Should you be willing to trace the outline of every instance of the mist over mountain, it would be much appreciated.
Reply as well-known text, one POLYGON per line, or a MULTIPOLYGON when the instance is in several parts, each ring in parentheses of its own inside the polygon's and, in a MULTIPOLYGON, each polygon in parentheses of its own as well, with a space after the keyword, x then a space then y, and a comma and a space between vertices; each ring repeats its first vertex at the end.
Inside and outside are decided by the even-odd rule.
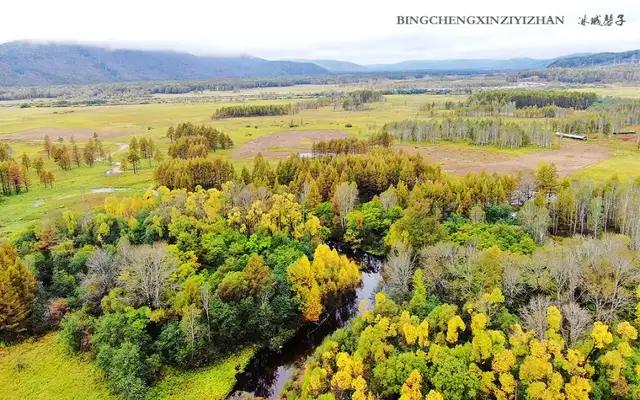
POLYGON ((184 53, 164 51, 116 50, 82 45, 16 42, 10 42, 0 45, 0 86, 18 86, 68 84, 80 84, 137 81, 186 80, 198 80, 222 78, 236 78, 326 74, 328 71, 312 63, 281 61, 271 61, 249 56, 231 57, 202 57, 184 53))
POLYGON ((297 59, 299 60, 291 60, 297 62, 309 62, 317 65, 331 72, 338 73, 350 73, 371 72, 367 65, 362 65, 355 63, 347 61, 326 59, 317 59, 303 60, 297 59))
POLYGON ((462 59, 440 60, 409 60, 396 63, 382 64, 366 64, 364 65, 346 61, 325 59, 319 60, 314 59, 304 60, 291 60, 298 62, 304 61, 313 63, 333 73, 389 72, 417 71, 499 71, 544 68, 554 60, 552 59, 512 58, 514 59, 462 59))
POLYGON ((392 64, 387 64, 371 65, 367 67, 371 70, 380 71, 397 71, 420 70, 442 71, 443 70, 457 70, 461 71, 468 70, 478 71, 501 70, 516 70, 546 67, 552 60, 544 59, 517 58, 511 59, 463 59, 441 60, 410 60, 392 64))
POLYGON ((327 59, 309 60, 269 60, 248 56, 229 56, 225 57, 199 56, 181 52, 113 49, 83 45, 18 41, 0 44, 0 87, 57 85, 147 81, 168 81, 282 77, 389 72, 448 72, 465 71, 480 72, 525 70, 552 67, 562 67, 567 68, 640 62, 640 50, 615 53, 576 54, 550 59, 516 58, 504 59, 409 60, 396 63, 363 65, 347 61, 327 59))

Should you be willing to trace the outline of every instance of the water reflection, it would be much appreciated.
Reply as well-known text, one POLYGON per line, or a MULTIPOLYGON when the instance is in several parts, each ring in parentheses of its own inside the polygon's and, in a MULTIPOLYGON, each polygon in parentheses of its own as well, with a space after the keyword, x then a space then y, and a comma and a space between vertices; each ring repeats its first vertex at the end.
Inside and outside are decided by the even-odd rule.
POLYGON ((327 315, 325 319, 316 325, 312 324, 300 330, 296 336, 284 345, 281 351, 262 350, 254 358, 243 374, 239 375, 234 391, 236 396, 242 392, 267 399, 278 399, 287 383, 294 375, 297 369, 302 367, 306 359, 321 342, 324 338, 332 333, 337 329, 344 326, 354 317, 364 310, 370 309, 374 302, 374 295, 381 281, 380 267, 382 263, 380 259, 365 253, 352 253, 349 257, 360 262, 362 274, 362 284, 355 292, 343 298, 342 305, 327 315))

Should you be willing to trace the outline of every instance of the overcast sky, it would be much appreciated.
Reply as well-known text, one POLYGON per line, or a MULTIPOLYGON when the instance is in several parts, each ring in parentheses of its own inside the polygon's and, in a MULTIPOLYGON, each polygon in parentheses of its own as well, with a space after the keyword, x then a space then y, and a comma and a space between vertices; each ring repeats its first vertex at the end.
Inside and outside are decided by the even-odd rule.
POLYGON ((510 1, 358 0, 170 0, 114 0, 94 2, 86 0, 22 0, 3 2, 0 25, 0 42, 24 39, 98 44, 121 48, 178 50, 201 55, 224 55, 247 54, 271 59, 328 58, 364 63, 395 62, 410 59, 550 57, 580 52, 616 51, 640 48, 640 8, 637 0, 584 0, 570 4, 561 0, 510 1), (565 16, 565 24, 560 26, 396 26, 397 15, 542 15, 565 16), (627 21, 622 27, 579 26, 578 17, 585 14, 624 14, 627 21))

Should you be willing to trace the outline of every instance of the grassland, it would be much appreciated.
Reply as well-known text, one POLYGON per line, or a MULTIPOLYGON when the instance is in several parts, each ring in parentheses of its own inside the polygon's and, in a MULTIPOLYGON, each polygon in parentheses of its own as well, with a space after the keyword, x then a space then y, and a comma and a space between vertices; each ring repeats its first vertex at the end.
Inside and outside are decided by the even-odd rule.
MULTIPOLYGON (((283 88, 249 89, 237 92, 216 92, 218 98, 201 101, 196 97, 181 96, 179 102, 54 108, 50 107, 34 107, 0 106, 0 140, 9 142, 16 155, 43 156, 41 137, 46 133, 54 140, 60 135, 68 137, 73 134, 80 147, 95 130, 116 161, 122 154, 121 146, 135 136, 146 135, 153 138, 164 152, 170 143, 164 136, 168 127, 185 121, 214 125, 229 134, 235 144, 235 149, 217 153, 230 159, 239 166, 249 164, 253 156, 242 149, 244 145, 266 136, 287 131, 333 131, 363 137, 378 131, 386 122, 410 118, 428 118, 420 109, 427 103, 465 100, 465 95, 385 95, 385 101, 367 105, 359 111, 346 111, 329 106, 316 109, 303 110, 296 115, 284 116, 224 119, 212 121, 210 116, 217 108, 235 103, 227 99, 240 97, 243 104, 271 104, 300 101, 300 96, 356 88, 335 86, 309 85, 283 88), (262 99, 268 94, 279 98, 269 100, 262 99)), ((102 203, 110 190, 119 195, 129 195, 142 192, 152 185, 152 167, 143 162, 141 174, 134 175, 130 172, 113 175, 105 175, 111 167, 105 160, 92 168, 84 167, 62 172, 49 160, 47 167, 56 173, 56 182, 51 190, 44 188, 32 171, 30 192, 0 199, 0 233, 7 234, 68 208, 83 210, 102 203)), ((640 175, 637 165, 637 156, 632 143, 619 145, 613 139, 603 145, 611 147, 611 158, 590 166, 579 173, 602 177, 616 171, 622 176, 634 177, 640 175)), ((511 150, 492 148, 480 148, 463 144, 447 144, 448 148, 459 149, 461 154, 467 149, 480 154, 480 159, 490 159, 496 155, 519 156, 541 150, 533 147, 511 150)), ((640 96, 639 88, 617 87, 592 88, 601 95, 628 97, 640 96)), ((264 140, 270 148, 263 150, 267 154, 285 154, 289 151, 299 151, 299 146, 283 145, 274 140, 264 140)), ((446 165, 447 160, 436 160, 446 165)), ((460 172, 469 172, 467 168, 460 172)))
MULTIPOLYGON (((72 400, 76 399, 91 400, 116 400, 115 396, 111 395, 101 374, 93 362, 85 358, 68 355, 58 341, 56 334, 50 334, 34 341, 29 341, 0 351, 0 400, 72 400)), ((254 353, 253 348, 246 348, 213 365, 203 369, 186 372, 170 371, 151 390, 149 398, 154 400, 175 399, 204 399, 221 400, 226 398, 234 386, 236 373, 245 367, 254 353)))
POLYGON ((57 335, 51 334, 35 341, 23 343, 0 352, 0 398, 7 400, 20 400, 24 399, 37 400, 69 400, 73 399, 104 400, 116 399, 109 392, 97 368, 91 361, 76 357, 71 357, 67 355, 62 347, 57 341, 57 335))
POLYGON ((149 395, 149 399, 166 400, 172 399, 191 400, 207 399, 218 400, 226 399, 234 387, 236 380, 236 374, 242 370, 249 362, 254 354, 254 348, 246 348, 214 365, 206 368, 186 372, 172 371, 153 387, 149 395))
POLYGON ((607 96, 630 99, 634 98, 636 99, 640 97, 640 87, 636 86, 606 85, 601 86, 589 88, 575 88, 569 90, 582 91, 588 90, 595 93, 600 96, 606 97, 607 96))
MULTIPOLYGON (((387 121, 399 118, 408 118, 416 116, 421 105, 427 102, 442 102, 452 98, 448 96, 427 95, 423 96, 388 96, 387 101, 371 105, 360 111, 337 111, 330 107, 313 110, 303 110, 298 114, 290 116, 227 119, 212 121, 211 116, 217 107, 232 104, 224 102, 196 103, 185 102, 173 104, 157 103, 151 104, 53 108, 40 108, 0 107, 0 139, 9 143, 17 156, 26 153, 31 157, 40 156, 45 157, 41 138, 48 133, 53 141, 60 135, 68 137, 73 133, 80 147, 95 130, 116 161, 123 154, 118 149, 134 136, 148 135, 153 138, 164 152, 170 143, 164 136, 168 127, 186 121, 216 125, 230 135, 237 148, 247 142, 272 133, 290 130, 341 130, 350 134, 364 136, 376 131, 387 121), (347 123, 353 127, 346 128, 347 123)), ((116 189, 115 194, 128 195, 142 192, 152 185, 152 169, 143 161, 141 174, 134 175, 130 172, 109 176, 105 174, 111 167, 106 161, 98 163, 92 168, 87 167, 75 168, 70 171, 61 171, 49 160, 46 167, 56 173, 56 181, 52 189, 42 187, 35 172, 31 172, 31 186, 29 192, 0 199, 0 233, 8 234, 62 210, 70 208, 81 211, 101 203, 108 194, 100 189, 116 189)), ((282 100, 253 100, 252 104, 282 103, 282 100)), ((251 157, 233 160, 239 165, 250 163, 251 157)), ((222 157, 231 157, 232 151, 218 151, 222 157)))
POLYGON ((579 172, 576 174, 579 176, 587 177, 599 180, 605 180, 615 175, 624 180, 627 179, 635 179, 640 177, 640 151, 636 150, 617 150, 610 159, 601 162, 595 165, 590 166, 579 172))
MULTIPOLYGON (((102 204, 105 196, 110 192, 129 195, 142 192, 151 186, 152 174, 152 169, 146 162, 142 163, 142 168, 139 174, 127 173, 112 176, 106 175, 106 171, 112 168, 105 163, 99 163, 92 167, 85 166, 67 171, 58 170, 51 161, 47 161, 48 168, 56 172, 56 181, 52 188, 45 188, 38 180, 35 171, 30 172, 31 187, 29 191, 22 194, 0 198, 0 232, 13 233, 30 223, 42 220, 66 209, 72 209, 80 211, 102 204)), ((116 150, 114 157, 119 156, 116 150)))

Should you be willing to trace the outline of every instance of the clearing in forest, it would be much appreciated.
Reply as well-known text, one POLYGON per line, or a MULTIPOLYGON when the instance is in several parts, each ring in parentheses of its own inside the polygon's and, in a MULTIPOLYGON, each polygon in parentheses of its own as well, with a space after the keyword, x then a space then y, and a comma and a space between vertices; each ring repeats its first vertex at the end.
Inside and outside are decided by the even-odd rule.
POLYGON ((283 131, 263 136, 240 145, 233 150, 231 158, 240 159, 252 158, 260 152, 266 158, 287 158, 291 153, 310 152, 313 143, 323 140, 327 140, 346 137, 350 134, 342 131, 322 130, 309 130, 305 131, 283 131))
POLYGON ((482 171, 510 174, 521 172, 527 174, 533 174, 538 164, 546 162, 555 164, 561 177, 575 173, 584 168, 610 158, 610 149, 600 144, 577 142, 564 142, 554 149, 513 154, 488 149, 466 147, 455 145, 397 145, 396 147, 408 152, 418 152, 426 157, 430 161, 441 164, 444 170, 455 174, 464 175, 468 173, 478 173, 482 171))

